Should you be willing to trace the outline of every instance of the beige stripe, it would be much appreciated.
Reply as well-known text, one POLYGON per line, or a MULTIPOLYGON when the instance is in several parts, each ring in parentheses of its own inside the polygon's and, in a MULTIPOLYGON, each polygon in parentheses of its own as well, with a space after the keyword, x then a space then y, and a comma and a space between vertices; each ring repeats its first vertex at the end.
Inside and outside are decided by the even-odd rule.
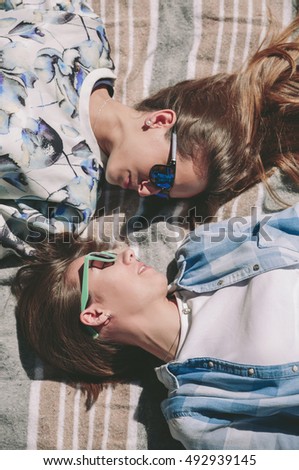
POLYGON ((135 0, 134 4, 133 13, 135 21, 134 28, 134 41, 133 60, 133 64, 130 75, 128 76, 127 91, 127 103, 132 104, 143 98, 144 90, 143 92, 144 82, 144 64, 146 60, 146 55, 149 42, 151 24, 149 22, 151 11, 150 1, 142 2, 135 0))
POLYGON ((130 389, 130 385, 125 385, 117 384, 113 390, 112 398, 111 403, 109 429, 109 434, 107 442, 107 449, 126 449, 127 431, 129 411, 130 389))
POLYGON ((87 449, 93 449, 93 444, 95 432, 95 422, 96 410, 96 406, 92 406, 92 407, 89 411, 88 416, 89 414, 89 427, 88 432, 87 449))
POLYGON ((247 58, 249 53, 251 37, 252 33, 253 10, 253 0, 248 0, 248 11, 247 20, 246 35, 242 61, 243 63, 247 58))
POLYGON ((237 43, 238 30, 239 24, 238 26, 239 12, 239 0, 234 0, 233 5, 233 14, 232 25, 231 40, 230 44, 228 61, 227 68, 227 72, 231 72, 233 68, 234 64, 235 51, 237 43))
POLYGON ((73 447, 73 437, 74 415, 74 398, 76 391, 73 387, 67 386, 66 400, 65 404, 65 408, 64 431, 64 449, 72 449, 73 447))
POLYGON ((94 420, 93 445, 93 449, 102 449, 101 445, 103 436, 104 422, 105 407, 105 403, 106 389, 104 389, 100 394, 98 399, 96 403, 94 405, 94 411, 93 409, 94 416, 94 420))
POLYGON ((127 21, 127 25, 126 27, 128 40, 128 44, 126 58, 127 66, 124 74, 121 93, 121 99, 122 103, 127 104, 128 100, 127 98, 128 88, 128 82, 133 69, 134 55, 134 49, 136 42, 134 39, 134 27, 135 23, 134 21, 133 12, 134 0, 128 0, 127 21))
POLYGON ((116 71, 120 70, 119 69, 120 55, 120 32, 119 28, 120 24, 120 13, 119 0, 114 0, 114 37, 113 58, 116 71))
POLYGON ((220 59, 221 47, 223 38, 224 22, 225 9, 224 6, 224 0, 219 0, 219 10, 218 27, 217 38, 216 42, 215 55, 214 59, 213 64, 212 74, 216 74, 218 71, 220 59))
POLYGON ((191 79, 195 78, 196 74, 196 57, 197 57, 200 44, 202 35, 202 0, 193 0, 193 24, 194 22, 193 29, 194 27, 193 34, 193 44, 188 58, 187 75, 186 79, 191 79))
POLYGON ((58 406, 58 420, 57 441, 57 449, 63 449, 64 447, 64 433, 65 415, 66 393, 66 385, 63 381, 60 385, 59 401, 58 406))
POLYGON ((38 449, 56 449, 57 443, 58 408, 57 405, 59 403, 60 383, 58 382, 45 380, 41 386, 40 410, 39 421, 39 428, 37 446, 38 449))
POLYGON ((132 104, 142 98, 143 92, 143 69, 146 58, 146 52, 149 40, 150 24, 149 26, 150 10, 150 4, 148 1, 142 2, 130 0, 129 2, 117 1, 109 3, 109 8, 106 8, 106 18, 105 25, 112 52, 112 58, 116 50, 117 64, 118 67, 116 71, 118 78, 116 82, 115 93, 115 98, 128 104, 132 104), (119 16, 119 25, 115 25, 115 17, 119 16))
POLYGON ((143 89, 142 98, 148 97, 150 88, 152 76, 154 59, 156 50, 158 46, 157 42, 158 38, 159 10, 159 0, 150 0, 150 11, 149 30, 149 34, 147 42, 146 56, 144 60, 143 77, 143 89))
MULTIPOLYGON (((75 395, 74 405, 79 407, 75 412, 78 411, 80 415, 75 415, 76 420, 78 419, 77 425, 79 425, 77 429, 74 425, 74 430, 73 443, 78 442, 79 449, 85 449, 89 448, 91 438, 90 433, 90 412, 87 412, 85 402, 86 402, 85 397, 78 389, 77 392, 77 396, 75 395)), ((75 448, 75 446, 72 447, 75 448)))
POLYGON ((28 414, 29 414, 27 430, 27 449, 33 450, 37 449, 37 441, 39 420, 40 402, 41 389, 42 381, 44 377, 44 369, 43 365, 40 360, 36 357, 35 361, 34 380, 31 384, 30 389, 29 407, 28 414))
MULTIPOLYGON (((81 389, 79 383, 76 388, 76 391, 74 397, 74 401, 73 405, 74 409, 73 414, 73 430, 72 449, 80 449, 79 438, 79 429, 81 431, 80 426, 80 411, 81 393, 81 389)), ((84 442, 85 438, 84 427, 80 433, 80 436, 84 442)), ((84 418, 84 415, 81 415, 82 418, 84 418)), ((83 448, 85 447, 83 444, 83 448)), ((84 422, 85 424, 85 419, 84 422)))
POLYGON ((129 389, 130 398, 129 405, 129 410, 128 421, 127 432, 126 449, 130 449, 134 450, 138 448, 138 422, 136 416, 136 409, 138 408, 138 404, 140 396, 142 389, 140 385, 136 383, 131 383, 129 389))

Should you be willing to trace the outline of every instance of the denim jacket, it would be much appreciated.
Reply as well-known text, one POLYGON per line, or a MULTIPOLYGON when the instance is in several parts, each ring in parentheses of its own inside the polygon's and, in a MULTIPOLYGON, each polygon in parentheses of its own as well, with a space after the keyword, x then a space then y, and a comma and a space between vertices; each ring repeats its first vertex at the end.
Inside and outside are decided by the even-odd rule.
MULTIPOLYGON (((157 377, 168 389, 168 398, 162 402, 162 410, 174 438, 180 441, 188 449, 299 449, 299 362, 270 366, 261 366, 254 364, 238 364, 220 360, 212 357, 200 357, 181 362, 173 361, 156 369, 157 377)), ((190 234, 177 252, 178 274, 169 291, 178 290, 186 290, 199 293, 211 292, 270 270, 291 266, 299 263, 299 203, 293 207, 256 221, 253 217, 235 219, 200 227, 190 234)))

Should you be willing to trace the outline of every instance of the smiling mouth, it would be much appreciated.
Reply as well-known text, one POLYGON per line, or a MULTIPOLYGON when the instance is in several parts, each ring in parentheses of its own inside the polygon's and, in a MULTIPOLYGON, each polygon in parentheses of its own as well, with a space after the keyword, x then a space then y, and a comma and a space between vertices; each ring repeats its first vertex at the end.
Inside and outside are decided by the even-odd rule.
POLYGON ((151 269, 151 267, 144 264, 143 263, 139 269, 138 268, 138 273, 139 275, 146 271, 146 270, 151 269))
POLYGON ((130 175, 128 175, 128 177, 124 180, 122 185, 123 189, 130 189, 131 179, 130 175))
POLYGON ((124 189, 128 189, 136 191, 138 190, 138 185, 133 182, 131 176, 131 174, 129 174, 126 180, 125 179, 122 186, 124 189))

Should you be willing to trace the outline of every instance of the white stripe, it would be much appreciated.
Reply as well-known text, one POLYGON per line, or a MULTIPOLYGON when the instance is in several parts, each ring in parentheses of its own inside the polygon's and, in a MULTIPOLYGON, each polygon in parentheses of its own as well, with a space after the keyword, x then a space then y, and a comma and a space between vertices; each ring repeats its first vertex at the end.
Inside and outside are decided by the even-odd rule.
POLYGON ((202 0, 193 0, 193 16, 194 32, 194 36, 193 45, 189 54, 188 60, 187 71, 187 79, 191 79, 195 77, 196 73, 197 55, 201 40, 202 32, 202 0))
POLYGON ((96 408, 95 403, 89 411, 89 426, 88 433, 87 450, 92 450, 93 448, 94 427, 95 420, 96 408))
POLYGON ((170 215, 170 217, 174 217, 185 216, 182 214, 185 214, 186 210, 187 206, 188 208, 188 203, 187 203, 183 200, 179 201, 178 201, 174 208, 173 212, 170 215))
POLYGON ((118 74, 120 59, 120 14, 119 1, 115 0, 114 5, 114 48, 113 55, 112 57, 114 62, 116 73, 117 74, 118 74))
POLYGON ((104 0, 100 0, 100 16, 104 24, 105 24, 106 14, 106 1, 104 0))
POLYGON ((126 191, 119 188, 117 190, 118 206, 113 208, 112 204, 115 199, 113 196, 113 192, 116 191, 115 188, 111 190, 107 185, 104 192, 104 215, 99 218, 94 224, 94 228, 97 232, 93 232, 97 239, 103 239, 103 241, 110 243, 121 242, 120 235, 121 237, 121 229, 124 223, 128 223, 125 218, 126 216, 120 210, 123 204, 123 202, 126 191), (107 230, 105 229, 107 224, 107 230))
POLYGON ((238 206, 240 199, 241 195, 240 195, 238 196, 237 196, 233 202, 231 210, 230 217, 235 217, 237 216, 237 212, 238 206))
POLYGON ((152 76, 154 57, 155 52, 157 48, 158 33, 159 13, 159 0, 150 0, 150 28, 147 48, 146 59, 144 64, 143 75, 143 98, 147 97, 149 94, 150 87, 152 76))
POLYGON ((140 385, 136 383, 132 383, 130 386, 129 414, 128 419, 127 436, 126 449, 132 450, 136 450, 138 446, 138 421, 134 418, 136 410, 137 409, 140 396, 142 389, 140 385))
POLYGON ((58 451, 63 449, 64 441, 64 431, 65 411, 66 389, 66 385, 63 381, 60 385, 59 404, 58 426, 57 435, 57 447, 58 451))
POLYGON ((219 222, 223 220, 224 214, 224 205, 222 205, 217 211, 214 217, 218 218, 215 220, 218 222, 219 222))
POLYGON ((264 39, 266 34, 268 21, 267 16, 267 9, 266 0, 262 0, 261 11, 261 30, 259 40, 259 44, 257 45, 260 45, 264 39))
POLYGON ((292 0, 284 0, 283 3, 283 13, 282 24, 284 27, 288 25, 291 22, 292 18, 292 0))
POLYGON ((103 240, 104 236, 104 224, 105 226, 104 220, 104 216, 99 217, 101 218, 93 219, 92 226, 92 233, 89 232, 89 236, 90 234, 93 238, 96 234, 97 239, 102 240, 103 240))
POLYGON ((110 408, 112 397, 112 389, 111 385, 108 385, 106 389, 105 406, 105 410, 103 428, 103 436, 102 441, 101 450, 106 450, 109 436, 109 432, 110 414, 110 408))
POLYGON ((223 36, 224 24, 224 0, 219 0, 219 13, 218 18, 219 16, 218 25, 218 30, 217 39, 216 43, 215 56, 212 72, 212 74, 216 74, 218 71, 219 64, 220 60, 221 49, 223 36))
POLYGON ((172 230, 170 236, 172 237, 176 237, 173 243, 173 248, 176 247, 176 251, 180 247, 182 243, 185 239, 186 233, 190 232, 190 227, 185 229, 187 220, 188 221, 187 217, 190 217, 190 212, 186 215, 186 210, 187 208, 185 200, 183 200, 178 202, 174 208, 173 213, 168 216, 166 220, 167 223, 170 223, 169 218, 174 218, 172 219, 178 218, 179 223, 174 225, 175 231, 172 230), (183 224, 184 225, 179 225, 182 219, 183 224), (181 236, 181 232, 185 232, 183 236, 181 236))
POLYGON ((140 257, 140 246, 136 241, 136 243, 131 245, 130 243, 130 248, 133 250, 135 255, 138 260, 142 259, 140 257))
POLYGON ((79 448, 79 440, 78 436, 79 432, 79 428, 80 408, 80 402, 81 392, 80 385, 77 385, 75 394, 74 399, 73 423, 73 434, 72 449, 74 450, 78 450, 79 448))
POLYGON ((127 61, 128 67, 127 65, 127 70, 123 83, 122 104, 127 104, 127 85, 129 77, 133 67, 133 63, 134 41, 134 18, 133 13, 134 0, 128 0, 128 16, 127 14, 128 21, 128 42, 127 61))
POLYGON ((264 185, 263 183, 259 183, 258 186, 258 193, 256 203, 257 213, 257 217, 260 218, 261 214, 262 216, 263 210, 262 210, 265 194, 265 190, 264 185))
POLYGON ((34 375, 34 379, 31 383, 30 389, 29 406, 28 416, 27 437, 27 450, 37 450, 38 426, 39 417, 40 399, 40 394, 42 381, 44 374, 43 365, 40 360, 36 357, 34 375))
POLYGON ((125 192, 126 191, 122 189, 120 190, 119 188, 118 197, 118 207, 116 207, 113 211, 113 219, 112 234, 112 238, 111 242, 115 243, 121 242, 121 235, 122 227, 127 227, 126 213, 122 213, 120 210, 123 204, 125 192))
POLYGON ((249 53, 251 36, 252 34, 252 29, 253 11, 253 7, 252 0, 248 0, 248 5, 247 24, 246 35, 244 48, 243 55, 243 61, 244 63, 247 58, 249 53))
MULTIPOLYGON (((108 214, 109 212, 109 206, 111 201, 112 203, 111 192, 110 188, 106 185, 104 189, 104 205, 105 211, 104 209, 104 214, 106 214, 106 210, 108 214)), ((104 230, 104 227, 103 228, 104 230)))
POLYGON ((234 7, 232 31, 232 36, 229 55, 227 70, 227 72, 231 72, 233 67, 234 58, 236 43, 237 43, 238 25, 239 4, 239 0, 234 0, 234 7))

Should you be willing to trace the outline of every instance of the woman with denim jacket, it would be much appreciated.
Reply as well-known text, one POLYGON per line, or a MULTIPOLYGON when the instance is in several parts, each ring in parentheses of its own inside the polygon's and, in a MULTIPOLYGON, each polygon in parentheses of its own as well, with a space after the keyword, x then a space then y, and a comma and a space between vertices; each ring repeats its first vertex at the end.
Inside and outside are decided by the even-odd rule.
POLYGON ((96 399, 102 382, 142 376, 150 358, 157 358, 156 375, 168 390, 168 397, 161 406, 173 437, 189 449, 299 449, 299 344, 298 340, 299 290, 299 203, 292 208, 256 220, 252 217, 233 219, 200 227, 189 235, 177 252, 178 274, 169 286, 165 276, 139 260, 130 248, 118 253, 103 250, 96 242, 53 245, 54 261, 49 250, 41 250, 39 259, 21 268, 15 281, 14 291, 18 298, 17 318, 20 331, 43 360, 64 371, 72 379, 82 382, 92 401, 96 399))

